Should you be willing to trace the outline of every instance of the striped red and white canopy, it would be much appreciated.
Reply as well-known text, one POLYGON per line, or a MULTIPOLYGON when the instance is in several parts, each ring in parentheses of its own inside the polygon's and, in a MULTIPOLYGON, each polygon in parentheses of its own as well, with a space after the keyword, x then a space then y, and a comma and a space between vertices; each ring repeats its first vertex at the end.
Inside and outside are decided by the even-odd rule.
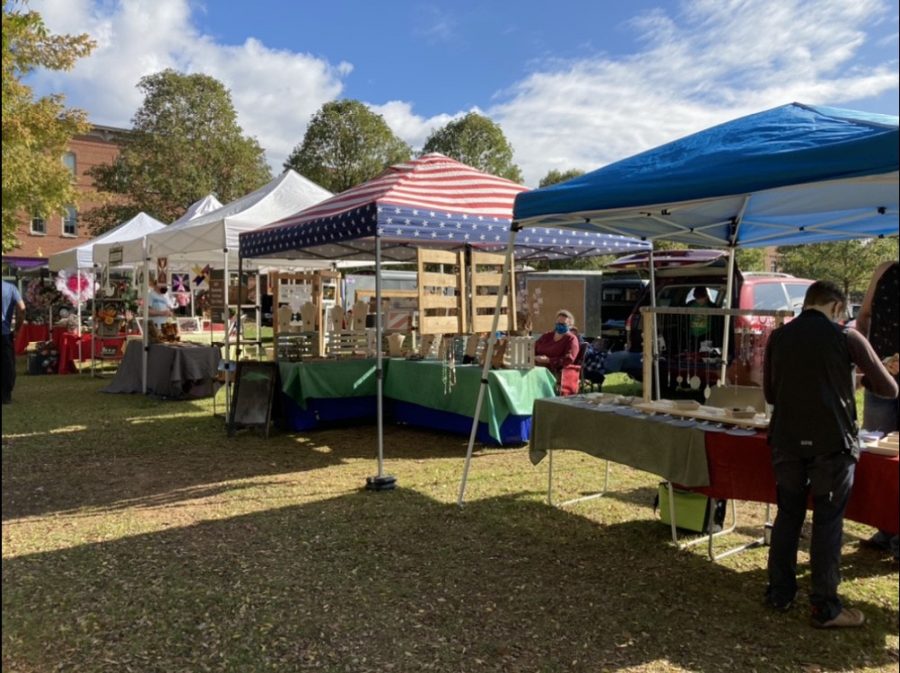
MULTIPOLYGON (((433 153, 389 168, 379 176, 275 223, 240 235, 240 249, 242 257, 268 257, 342 259, 371 259, 376 235, 381 239, 382 255, 389 260, 406 261, 415 257, 415 247, 502 249, 508 242, 515 196, 528 188, 509 180, 485 173, 440 154, 433 153)), ((529 230, 517 240, 517 258, 553 258, 618 253, 649 248, 648 244, 621 236, 549 229, 529 230)))

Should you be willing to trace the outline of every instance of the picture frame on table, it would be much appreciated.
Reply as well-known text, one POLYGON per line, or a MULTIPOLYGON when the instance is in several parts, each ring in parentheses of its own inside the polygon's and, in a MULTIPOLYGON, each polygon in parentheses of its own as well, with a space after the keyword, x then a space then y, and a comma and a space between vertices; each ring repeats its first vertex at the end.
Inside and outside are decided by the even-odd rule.
POLYGON ((178 331, 183 334, 196 333, 202 332, 200 319, 196 317, 177 317, 176 321, 178 325, 178 331))

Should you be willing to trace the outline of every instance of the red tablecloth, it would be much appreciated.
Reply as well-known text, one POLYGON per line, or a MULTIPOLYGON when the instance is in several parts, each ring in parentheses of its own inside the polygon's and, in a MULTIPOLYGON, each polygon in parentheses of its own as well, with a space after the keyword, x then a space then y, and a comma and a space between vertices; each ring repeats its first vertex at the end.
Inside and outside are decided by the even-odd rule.
POLYGON ((25 354, 28 343, 38 341, 45 341, 49 340, 50 331, 47 324, 39 324, 25 323, 16 331, 15 346, 15 351, 17 355, 25 354))
MULTIPOLYGON (((770 451, 764 434, 743 437, 708 432, 705 436, 710 483, 709 487, 691 489, 714 497, 772 503, 776 502, 775 480, 770 458, 770 451)), ((863 452, 856 469, 853 489, 845 517, 894 534, 900 532, 900 462, 897 457, 890 457, 863 452)))
POLYGON ((79 357, 79 337, 77 333, 65 333, 61 338, 59 349, 59 365, 58 374, 76 373, 75 360, 90 360, 92 345, 96 348, 95 356, 100 357, 103 353, 102 348, 116 348, 118 352, 118 357, 121 357, 126 340, 124 336, 120 337, 97 339, 95 343, 90 333, 83 333, 80 338, 81 344, 81 351, 79 357))

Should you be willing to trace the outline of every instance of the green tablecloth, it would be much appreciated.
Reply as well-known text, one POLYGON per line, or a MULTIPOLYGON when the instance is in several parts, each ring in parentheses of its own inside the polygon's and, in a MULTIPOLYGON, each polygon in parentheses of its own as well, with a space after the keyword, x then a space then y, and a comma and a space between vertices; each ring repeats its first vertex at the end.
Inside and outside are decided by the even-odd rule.
POLYGON ((589 407, 576 397, 548 400, 537 400, 534 405, 531 440, 531 460, 535 464, 541 461, 548 450, 566 449, 580 451, 655 474, 675 483, 692 487, 708 486, 710 482, 703 431, 695 428, 679 428, 662 422, 626 416, 589 407))
MULTIPOLYGON (((353 397, 373 396, 377 395, 376 374, 376 359, 355 359, 311 362, 279 363, 282 385, 282 391, 302 408, 306 409, 308 399, 327 399, 353 397)), ((383 369, 388 372, 389 359, 383 359, 383 369)))
MULTIPOLYGON (((474 413, 480 384, 482 368, 476 365, 456 366, 456 383, 449 392, 445 392, 442 363, 433 361, 412 361, 393 359, 385 379, 384 394, 389 398, 430 408, 472 417, 474 413)), ((555 396, 555 380, 548 370, 540 366, 530 370, 492 370, 489 374, 487 387, 479 420, 486 423, 491 437, 501 441, 500 426, 509 415, 530 416, 536 400, 555 396)))

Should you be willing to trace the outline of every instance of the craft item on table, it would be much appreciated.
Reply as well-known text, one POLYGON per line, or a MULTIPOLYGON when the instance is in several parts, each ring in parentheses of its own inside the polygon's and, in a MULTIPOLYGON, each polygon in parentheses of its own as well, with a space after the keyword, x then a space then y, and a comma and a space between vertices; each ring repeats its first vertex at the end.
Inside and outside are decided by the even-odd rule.
POLYGON ((436 334, 424 335, 421 340, 420 344, 419 353, 420 358, 424 359, 425 358, 433 357, 435 348, 435 342, 440 339, 442 335, 436 334))
POLYGON ((724 409, 725 415, 728 417, 738 419, 752 419, 758 414, 755 408, 749 406, 745 407, 729 407, 724 409))
POLYGON ((507 337, 507 350, 506 367, 513 369, 531 369, 535 367, 534 355, 534 341, 531 337, 525 336, 507 337))
POLYGON ((403 343, 405 339, 405 335, 401 333, 397 333, 387 336, 390 357, 397 358, 403 356, 402 349, 403 343))
POLYGON ((508 341, 505 337, 497 341, 495 345, 491 360, 491 369, 500 369, 504 368, 504 362, 508 345, 508 341))
POLYGON ((675 409, 692 411, 696 410, 700 408, 700 403, 695 400, 682 399, 680 400, 673 400, 672 405, 675 409))
POLYGON ((456 384, 456 366, 455 354, 452 348, 445 347, 449 339, 441 339, 441 346, 442 380, 445 395, 449 395, 456 384))
POLYGON ((291 321, 293 313, 290 307, 282 304, 277 310, 277 324, 279 333, 288 333, 291 329, 291 321))
POLYGON ((358 301, 354 303, 352 310, 352 316, 350 329, 357 330, 364 330, 366 327, 366 319, 368 312, 369 304, 365 301, 358 301))
POLYGON ((329 325, 329 331, 340 331, 344 329, 344 308, 339 304, 335 304, 329 312, 330 316, 331 325, 329 325))
POLYGON ((302 321, 302 331, 309 332, 315 331, 316 327, 317 307, 311 302, 306 302, 300 309, 300 313, 302 321))

